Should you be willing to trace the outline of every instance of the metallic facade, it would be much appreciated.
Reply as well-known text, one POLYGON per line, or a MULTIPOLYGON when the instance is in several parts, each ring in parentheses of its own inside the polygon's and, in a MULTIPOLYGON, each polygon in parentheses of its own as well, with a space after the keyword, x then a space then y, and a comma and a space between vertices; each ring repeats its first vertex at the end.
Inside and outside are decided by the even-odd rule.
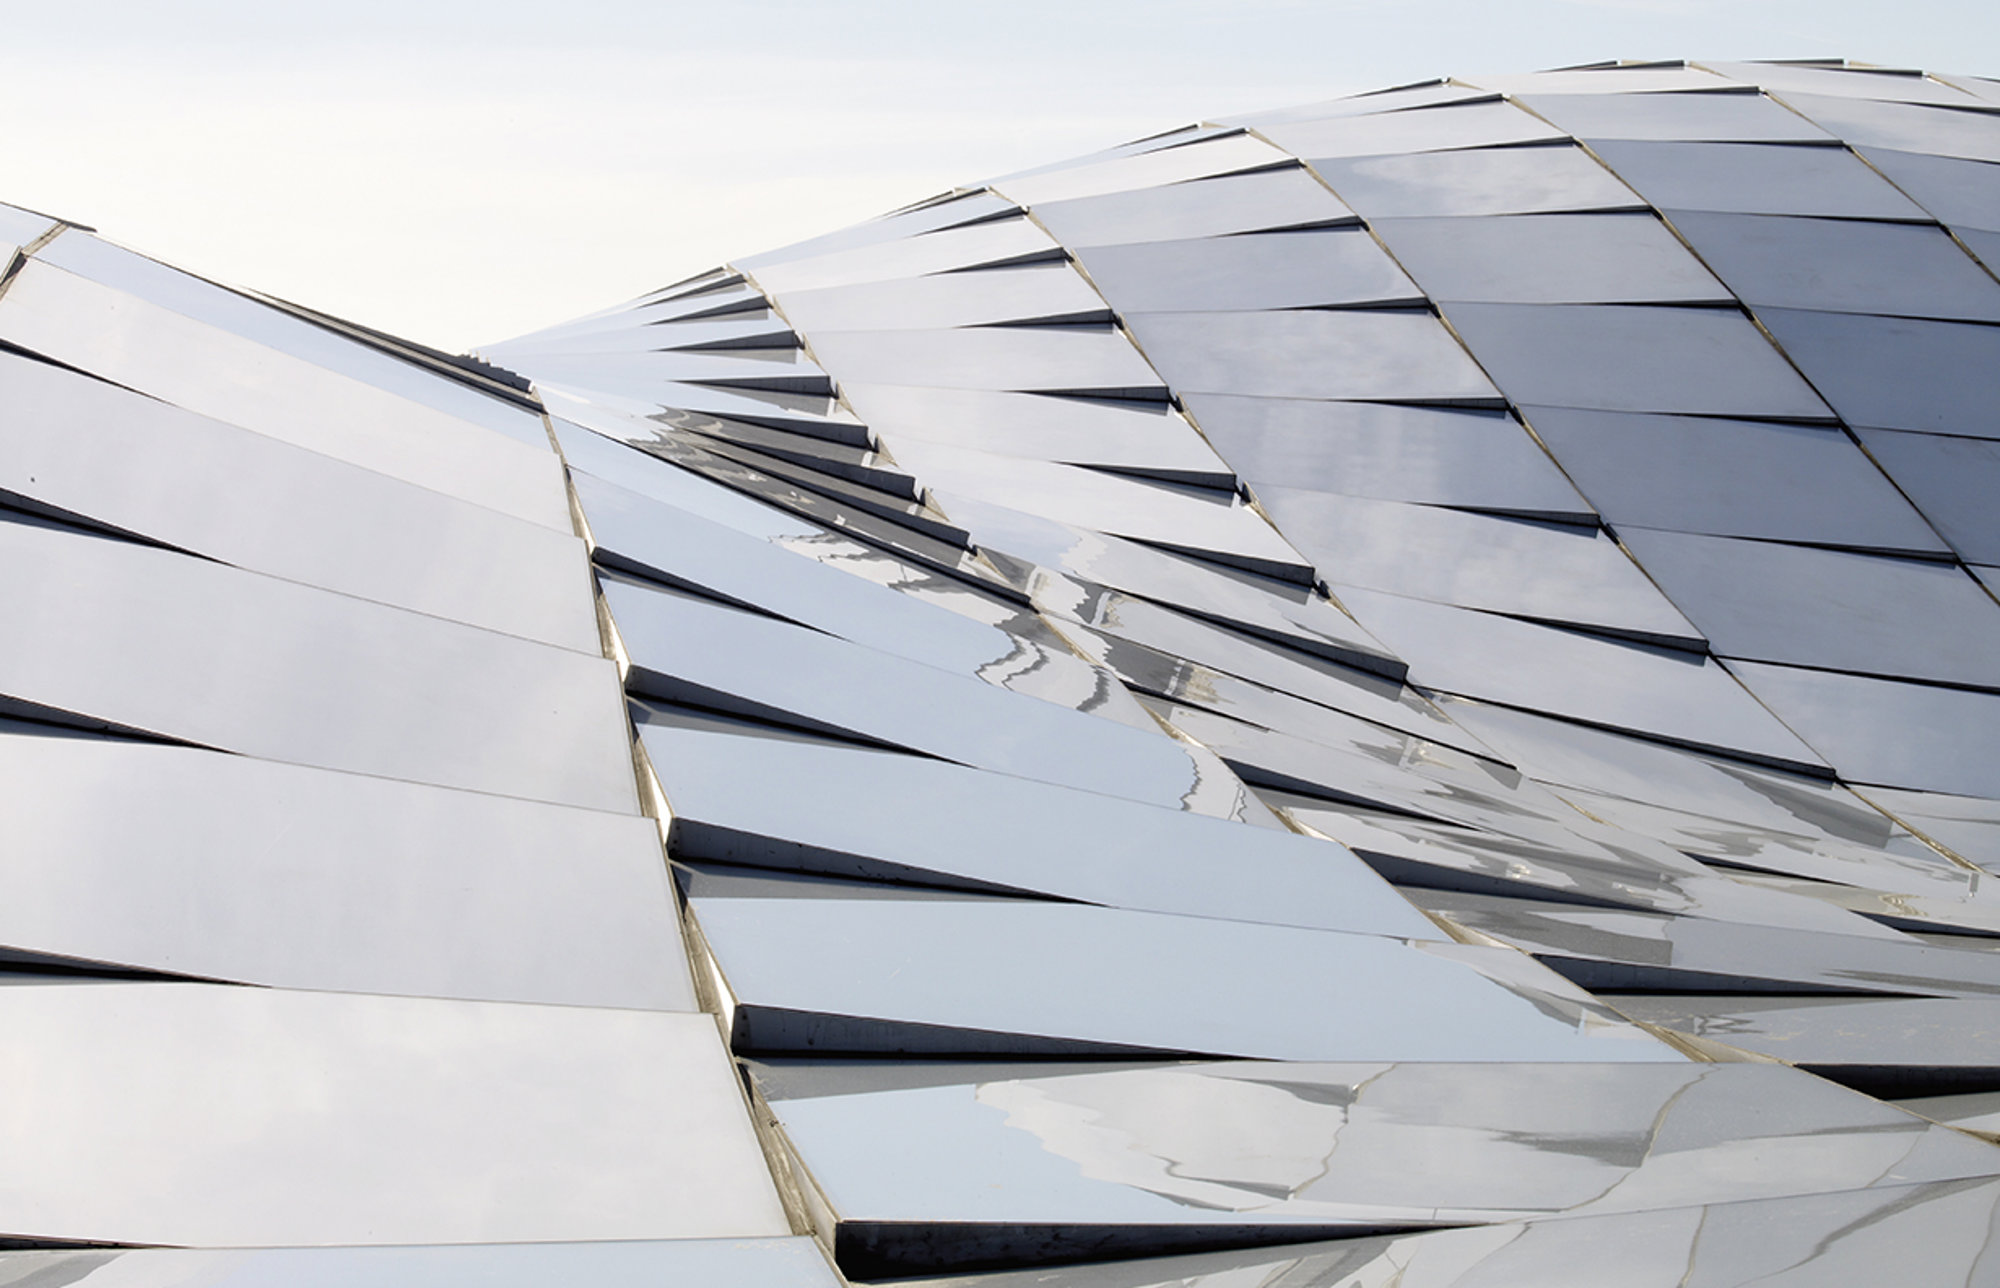
POLYGON ((162 1286, 721 1283, 805 1288, 892 1278, 983 1287, 2000 1284, 2000 601, 2000 82, 1833 64, 1673 63, 1434 82, 1185 129, 952 193, 459 359, 191 277, 54 219, 0 210, 14 255, 0 301, 0 559, 16 610, 0 623, 0 951, 0 1283, 162 1286))

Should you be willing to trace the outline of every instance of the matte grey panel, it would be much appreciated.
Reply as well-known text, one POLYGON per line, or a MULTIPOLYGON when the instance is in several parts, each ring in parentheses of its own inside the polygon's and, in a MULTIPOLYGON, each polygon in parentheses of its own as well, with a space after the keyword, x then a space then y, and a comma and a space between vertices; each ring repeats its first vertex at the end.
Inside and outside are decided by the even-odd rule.
MULTIPOLYGON (((1072 1227, 1141 1227, 1170 1247, 1177 1229, 1272 1226, 1261 1242, 1324 1225, 1362 1231, 1548 1215, 1642 1211, 1700 1200, 1747 1199, 1986 1175, 2000 1151, 1807 1075, 1771 1064, 1686 1065, 1226 1064, 1060 1073, 1028 1065, 992 1066, 950 1084, 779 1098, 772 1106, 798 1156, 819 1183, 858 1253, 871 1227, 924 1223, 1033 1227, 1046 1237, 1072 1227)), ((787 1090, 811 1089, 813 1066, 787 1062, 778 1068, 787 1090)))
POLYGON ((1283 148, 1309 160, 1483 147, 1562 139, 1562 132, 1510 102, 1482 101, 1323 120, 1262 125, 1261 131, 1283 148))
POLYGON ((1244 1283, 1292 1288, 1479 1288, 1519 1285, 1584 1284, 1625 1288, 1749 1288, 1753 1285, 1894 1282, 1916 1288, 1953 1288, 1984 1281, 1999 1257, 1990 1230, 2000 1206, 2000 1181, 1948 1182, 1594 1217, 1565 1218, 1272 1248, 915 1281, 927 1288, 1234 1288, 1244 1283))
POLYGON ((1700 641, 1702 635, 1675 610, 1617 544, 1596 529, 1466 513, 1454 510, 1262 485, 1256 494, 1279 528, 1321 568, 1331 582, 1556 622, 1573 622, 1658 640, 1700 641))
POLYGON ((1315 167, 1340 197, 1369 219, 1397 216, 1478 215, 1632 209, 1645 203, 1580 147, 1567 145, 1502 148, 1315 162, 1315 167))
POLYGON ((917 378, 934 387, 1046 391, 1098 391, 1105 396, 1150 397, 1160 389, 1160 379, 1121 332, 1107 328, 994 328, 935 331, 914 330, 818 332, 812 336, 815 354, 835 380, 899 384, 917 378))
POLYGON ((2000 438, 2000 424, 1991 413, 2000 393, 2000 328, 1948 322, 1763 308, 1757 314, 1792 359, 1850 425, 2000 438))
POLYGON ((1164 404, 1061 397, 986 390, 950 390, 849 382, 842 385, 843 393, 878 434, 892 446, 912 438, 1004 455, 1074 464, 1105 466, 1168 480, 1234 489, 1235 474, 1179 412, 1164 404))
POLYGON ((1904 223, 1668 211, 1668 216, 1698 254, 1750 305, 1980 321, 2000 321, 2000 286, 1939 227, 1904 223))
POLYGON ((1108 315, 1105 303, 1069 263, 1057 263, 935 275, 787 293, 782 304, 789 324, 805 331, 904 329, 982 325, 1011 321, 1108 315))
POLYGON ((757 286, 781 305, 786 292, 918 276, 1058 251, 1056 245, 1034 222, 1021 217, 988 221, 893 240, 820 252, 807 257, 777 261, 761 256, 751 267, 757 286))
POLYGON ((572 1243, 201 1250, 141 1249, 0 1253, 0 1281, 22 1284, 76 1284, 101 1288, 342 1288, 361 1283, 387 1288, 541 1288, 557 1282, 595 1288, 654 1288, 665 1282, 726 1283, 747 1288, 838 1288, 834 1273, 811 1238, 767 1237, 754 1239, 690 1239, 572 1243))
POLYGON ((2000 607, 1960 567, 1951 564, 1629 528, 1622 537, 1647 571, 1702 630, 1718 655, 1875 674, 2000 688, 2000 607))
POLYGON ((1523 95, 1519 102, 1573 135, 1587 139, 1727 140, 1753 142, 1827 142, 1829 135, 1811 122, 1769 98, 1755 94, 1671 93, 1653 94, 1523 95))
POLYGON ((600 651, 583 544, 574 536, 157 402, 108 384, 14 355, 0 355, 0 400, 9 410, 0 427, 0 490, 111 527, 243 568, 596 655, 600 651))
POLYGON ((628 813, 636 808, 615 666, 605 660, 151 548, 20 523, 0 522, 0 568, 6 568, 13 611, 0 620, 0 693, 80 717, 270 759, 628 813))
POLYGON ((1364 625, 1410 663, 1412 683, 1704 747, 1732 751, 1783 764, 1815 766, 1819 759, 1765 711, 1714 661, 1690 654, 1606 640, 1493 615, 1364 590, 1344 590, 1340 599, 1364 625))
POLYGON ((1748 144, 1657 141, 1605 141, 1593 144, 1593 151, 1623 179, 1655 206, 1672 210, 1881 219, 1922 219, 1926 212, 1845 149, 1748 144))
POLYGON ((2000 441, 1878 430, 1859 431, 1863 444, 1935 528, 1967 562, 2000 563, 2000 509, 1993 504, 2000 492, 2000 441))
POLYGON ((1589 517, 1593 512, 1549 457, 1513 419, 1501 413, 1367 403, 1190 394, 1184 400, 1206 436, 1243 477, 1254 484, 1274 484, 1353 496, 1512 512, 1538 517, 1589 517))
POLYGON ((1851 144, 1987 161, 2000 161, 2000 118, 1989 112, 1947 109, 1933 106, 1864 101, 1851 98, 1786 91, 1784 101, 1851 144))
POLYGON ((709 1015, 343 995, 209 985, 91 983, 0 987, 0 1021, 10 1036, 12 1077, 34 1111, 0 1117, 0 1142, 17 1173, 0 1195, 0 1228, 19 1238, 230 1247, 782 1236, 790 1232, 709 1015))
POLYGON ((1607 306, 1466 304, 1449 305, 1445 313, 1474 355, 1513 402, 1611 410, 1825 419, 1827 408, 1749 321, 1735 310, 1607 306))
POLYGON ((1709 919, 1440 891, 1422 891, 1413 896, 1419 905, 1458 924, 1517 946, 1583 986, 1597 990, 1681 988, 1729 992, 1861 992, 1937 997, 1982 997, 2000 994, 2000 954, 1954 950, 1905 941, 1820 934, 1769 926, 1748 926, 1709 919))
POLYGON ((671 847, 676 856, 867 877, 907 870, 918 880, 967 881, 1128 909, 1410 937, 1431 935, 1433 926, 1355 858, 1329 843, 913 757, 864 750, 813 746, 648 725, 641 736, 673 811, 671 847))
POLYGON ((1966 795, 2000 797, 2000 695, 1750 662, 1732 662, 1729 667, 1765 704, 1853 782, 1966 795))
POLYGON ((9 897, 0 904, 0 944, 7 948, 171 973, 295 988, 691 1011, 696 1009, 653 821, 152 744, 0 732, 0 811, 8 820, 8 843, 0 863, 9 897))
POLYGON ((1864 147, 1859 154, 1933 216, 1945 224, 1983 230, 2000 230, 2000 165, 1928 155, 1922 152, 1864 147))
POLYGON ((1580 992, 1511 951, 1064 904, 970 897, 942 900, 805 897, 705 897, 697 884, 691 899, 701 930, 735 998, 734 1042, 738 1051, 917 1051, 938 1054, 1052 1051, 1165 1051, 1282 1059, 1680 1062, 1674 1050, 1603 1014, 1580 992), (1250 981, 1281 981, 1281 992, 1258 995, 1250 981))
POLYGON ((1348 312, 1301 311, 1227 314, 1138 314, 1126 319, 1138 343, 1177 392, 1242 394, 1283 397, 1430 400, 1494 399, 1495 389, 1435 318, 1425 313, 1367 310, 1348 312))
POLYGON ((1102 245, 1171 240, 1332 223, 1356 217, 1303 167, 1223 176, 1132 191, 1037 204, 1034 215, 1063 245, 1076 249, 1102 245))
POLYGON ((1847 435, 1837 429, 1679 416, 1643 415, 1524 406, 1522 413, 1586 496, 1612 525, 1913 552, 1944 552, 1937 533, 1847 435))
POLYGON ((287 312, 87 234, 72 230, 36 251, 36 259, 325 369, 539 448, 546 448, 546 433, 537 412, 470 387, 466 383, 359 342, 287 312))
POLYGON ((1440 300, 1536 303, 1625 303, 1728 300, 1729 292, 1655 216, 1635 212, 1375 220, 1373 229, 1430 297, 1440 300))
POLYGON ((1422 301, 1422 293, 1366 230, 1354 229, 1253 233, 1224 237, 1101 246, 1079 250, 1079 261, 1105 299, 1122 313, 1228 311, 1422 301))
POLYGON ((1308 583, 1313 578, 1309 560, 1285 541, 1266 519, 1232 492, 1188 489, 1059 464, 1004 456, 921 441, 903 443, 899 455, 936 495, 941 506, 951 513, 959 496, 1011 506, 1061 522, 1192 552, 1215 560, 1287 580, 1308 583))
POLYGON ((779 621, 632 584, 609 583, 604 594, 632 662, 632 688, 652 696, 872 739, 989 769, 1173 807, 1201 802, 1199 766, 1172 739, 1025 696, 779 621))
POLYGON ((1712 997, 1667 995, 1621 995, 1608 1000, 1634 1018, 1831 1073, 1854 1068, 1908 1071, 1910 1081, 1949 1086, 1953 1073, 1978 1075, 1988 1082, 2000 1067, 2000 1000, 1965 998, 1712 997))
POLYGON ((40 262, 31 262, 13 279, 0 303, 0 339, 189 410, 567 533, 570 528, 559 462, 547 446, 525 443, 445 413, 40 262))

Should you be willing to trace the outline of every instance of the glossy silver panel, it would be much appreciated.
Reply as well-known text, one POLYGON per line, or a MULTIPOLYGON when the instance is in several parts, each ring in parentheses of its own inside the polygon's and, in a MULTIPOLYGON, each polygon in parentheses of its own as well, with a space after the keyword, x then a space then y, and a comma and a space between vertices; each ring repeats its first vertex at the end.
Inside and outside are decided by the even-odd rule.
POLYGON ((1061 397, 985 390, 957 390, 844 382, 841 391, 877 434, 891 446, 915 439, 998 454, 1081 465, 1096 465, 1171 481, 1234 489, 1235 474, 1179 412, 1164 404, 1061 397))
POLYGON ((1204 434, 1248 482, 1391 500, 1516 513, 1526 516, 1587 518, 1593 512, 1546 453, 1508 416, 1494 412, 1366 403, 1192 394, 1183 400, 1204 434))
POLYGON ((1190 552, 1221 562, 1301 583, 1312 581, 1312 565, 1259 513, 1233 492, 1193 489, 1054 463, 1029 460, 923 441, 909 441, 900 447, 900 457, 922 478, 948 513, 960 497, 1006 505, 1061 522, 1190 552))
POLYGON ((0 1283, 82 1285, 86 1288, 343 1288, 360 1282, 387 1288, 541 1288, 557 1282, 595 1288, 654 1288, 664 1282, 726 1283, 747 1288, 837 1288, 838 1279, 813 1240, 803 1237, 767 1237, 751 1239, 694 1239, 376 1247, 236 1249, 108 1249, 44 1252, 0 1252, 0 1283))
POLYGON ((966 768, 931 759, 865 750, 748 738, 648 724, 640 735, 673 811, 670 847, 675 856, 830 874, 999 887, 1128 909, 1412 937, 1431 935, 1433 926, 1348 853, 1321 841, 966 768))
POLYGON ((1863 148, 1859 154, 1939 221, 1951 226, 1990 231, 2000 229, 2000 172, 1991 164, 1889 149, 1863 148))
POLYGON ((1339 158, 1487 147, 1562 140, 1563 132, 1514 104, 1502 101, 1476 101, 1314 121, 1269 123, 1261 131, 1282 147, 1314 163, 1323 158, 1339 158))
POLYGON ((2000 995, 2000 954, 1952 949, 1905 940, 1841 936, 1707 919, 1426 889, 1412 896, 1426 911, 1523 949, 1582 986, 1598 990, 1685 988, 1718 992, 1877 993, 1938 997, 1971 997, 2000 995))
POLYGON ((972 896, 919 899, 873 897, 881 887, 828 890, 796 878, 745 895, 691 887, 694 916, 734 998, 733 1045, 743 1052, 1015 1053, 1203 1053, 1272 1059, 1680 1062, 1675 1051, 1610 1016, 1570 985, 1508 950, 1066 904, 972 896), (1257 981, 1283 982, 1268 993, 1257 981))
POLYGON ((1909 1094, 1950 1087, 1953 1082, 1989 1083, 2000 1066, 2000 999, 1699 996, 1660 994, 1620 994, 1609 998, 1622 1012, 1647 1022, 1844 1077, 1864 1079, 1863 1070, 1881 1070, 1879 1086, 1907 1085, 1909 1094))
POLYGON ((1701 634, 1667 601, 1618 545, 1598 529, 1468 513, 1455 510, 1264 485, 1257 487, 1259 501, 1283 533, 1323 570, 1333 586, 1354 586, 1555 622, 1570 622, 1657 641, 1674 640, 1699 645, 1701 634))
POLYGON ((847 246, 781 262, 764 257, 750 267, 758 288, 781 299, 786 292, 911 277, 1014 260, 1025 256, 1060 252, 1048 235, 1026 218, 1004 218, 868 244, 847 246))
POLYGON ((2000 695, 1752 662, 1730 662, 1729 667, 1764 704, 1854 782, 1973 796, 2000 797, 2000 695))
POLYGON ((0 989, 0 1021, 10 1036, 11 1112, 0 1114, 0 1141, 11 1167, 0 1193, 0 1227, 16 1238, 222 1247, 781 1236, 790 1233, 711 1017, 600 1009, 358 996, 194 984, 22 984, 0 989))
POLYGON ((1627 93, 1543 95, 1525 94, 1518 101, 1564 130, 1583 139, 1644 139, 1819 143, 1831 141, 1829 134, 1778 102, 1758 94, 1672 93, 1627 93))
POLYGON ((1424 313, 1366 310, 1349 312, 1311 311, 1217 314, 1143 314, 1126 319, 1135 339, 1176 392, 1319 398, 1368 398, 1453 401, 1495 399, 1495 389, 1434 317, 1424 313))
POLYGON ((916 594, 874 583, 766 540, 760 540, 581 473, 573 480, 602 564, 749 608, 884 652, 1008 688, 1087 709, 1104 704, 1102 677, 1056 639, 1032 640, 949 610, 916 594))
POLYGON ((1120 331, 1109 329, 1015 328, 993 327, 934 331, 912 330, 821 332, 813 336, 814 352, 835 380, 871 383, 907 383, 916 372, 926 384, 938 387, 1058 392, 1090 391, 1104 397, 1150 398, 1159 395, 1160 379, 1120 331))
POLYGON ((1784 102, 1850 144, 1993 162, 2000 161, 2000 122, 1984 111, 1957 111, 1926 105, 1867 101, 1855 98, 1789 90, 1783 94, 1784 102))
POLYGON ((1133 191, 1036 204, 1035 217, 1064 245, 1074 249, 1103 245, 1172 240, 1354 221, 1355 215, 1303 167, 1236 174, 1133 191))
POLYGON ((2000 800, 1898 790, 1878 787, 1857 788, 1857 793, 1928 837, 1945 845, 1961 857, 1991 871, 2000 865, 2000 800))
POLYGON ((1315 168, 1343 200, 1369 219, 1397 216, 1494 215, 1546 212, 1642 209, 1642 200, 1579 146, 1560 145, 1479 149, 1315 162, 1315 168))
POLYGON ((1990 503, 2000 485, 2000 443, 1991 439, 1906 433, 1883 430, 1860 430, 1859 437, 1869 452, 1942 537, 1968 562, 2000 563, 2000 512, 1990 503))
POLYGON ((1762 1288, 1891 1281, 1917 1288, 1955 1288, 1988 1280, 2000 1255, 1989 1228, 2000 1205, 2000 1181, 1962 1180, 1624 1214, 1543 1220, 1394 1236, 914 1281, 926 1288, 1235 1288, 1247 1284, 1293 1288, 1510 1288, 1517 1285, 1587 1284, 1602 1288, 1762 1288))
POLYGON ((596 655, 599 645, 583 544, 566 529, 558 531, 155 401, 56 367, 11 355, 0 355, 0 400, 9 412, 0 425, 0 490, 99 524, 239 567, 596 655))
POLYGON ((1143 145, 1137 151, 1100 160, 1071 163, 1003 177, 993 182, 995 190, 1026 206, 1152 187, 1245 170, 1284 161, 1284 154, 1266 142, 1244 133, 1230 133, 1183 143, 1160 141, 1166 145, 1143 145))
POLYGON ((777 620, 667 591, 614 581, 604 594, 631 662, 633 690, 672 701, 880 742, 975 766, 1172 807, 1198 808, 1206 800, 1199 766, 1173 739, 1016 693, 777 620))
POLYGON ((2000 321, 2000 285, 1939 227, 1918 224, 1668 211, 1668 217, 1697 253, 1749 306, 1809 309, 1990 322, 2000 321))
POLYGON ((1818 766, 1819 758, 1772 717, 1714 661, 1687 653, 1607 640, 1495 615, 1352 588, 1339 597, 1364 625, 1410 663, 1413 683, 1693 745, 1737 752, 1780 764, 1818 766))
POLYGON ((1233 236, 1080 248, 1079 259, 1099 293, 1122 313, 1239 311, 1336 305, 1420 303, 1423 294, 1366 230, 1344 229, 1239 234, 1233 236))
MULTIPOLYGON (((1851 438, 1837 429, 1683 416, 1642 415, 1525 406, 1521 412, 1570 477, 1614 528, 1636 527, 1908 552, 1944 553, 1938 534, 1898 491, 1916 496, 1908 482, 1892 483, 1851 438)), ((1877 461, 1889 459, 1868 440, 1877 461)))
POLYGON ((1466 303, 1449 305, 1445 313, 1474 355, 1513 402, 1610 410, 1825 419, 1829 413, 1815 393, 1745 317, 1735 310, 1612 306, 1514 305, 1466 303))
POLYGON ((548 442, 539 413, 344 336, 331 329, 92 236, 72 230, 36 251, 35 259, 311 364, 541 449, 548 442))
POLYGON ((784 297, 785 319, 794 327, 813 332, 987 325, 1012 321, 1109 320, 1105 303, 1069 263, 1051 263, 971 272, 938 274, 814 290, 789 291, 784 297))
POLYGON ((9 897, 0 905, 0 945, 15 951, 238 982, 339 991, 677 1010, 697 1009, 653 821, 173 747, 73 736, 35 736, 22 726, 0 732, 0 811, 8 820, 9 841, 0 863, 9 897))
POLYGON ((24 523, 0 522, 0 569, 5 567, 13 610, 0 620, 0 694, 100 722, 270 759, 620 812, 636 812, 615 667, 610 661, 151 548, 24 523))
POLYGON ((1873 219, 1922 219, 1925 211, 1845 149, 1728 143, 1608 140, 1593 143, 1593 151, 1625 181, 1660 209, 1873 219))
POLYGON ((567 533, 570 528, 559 463, 547 446, 522 442, 170 310, 36 261, 27 264, 0 299, 0 339, 206 416, 567 533))
POLYGON ((1430 297, 1440 300, 1536 303, 1630 303, 1728 300, 1729 292, 1655 216, 1635 213, 1375 220, 1373 229, 1430 297))
POLYGON ((1702 630, 1718 655, 1888 676, 2000 688, 2000 652, 1990 646, 2000 635, 2000 606, 1961 568, 1953 564, 1628 528, 1622 538, 1648 572, 1702 630))
POLYGON ((752 1068, 792 1146, 840 1219, 842 1238, 885 1257, 895 1255, 891 1225, 931 1223, 1031 1227, 1048 1242, 1014 1249, 1016 1259, 1054 1259, 1089 1227, 1148 1227, 1157 1245, 1173 1246, 1177 1228, 1260 1230, 1261 1241, 1293 1242, 1316 1226, 1364 1231, 1563 1215, 1589 1215, 1981 1177, 2000 1164, 2000 1150, 1796 1071, 1775 1065, 1202 1064, 1062 1073, 1032 1066, 982 1065, 876 1090, 863 1070, 785 1062, 752 1068))

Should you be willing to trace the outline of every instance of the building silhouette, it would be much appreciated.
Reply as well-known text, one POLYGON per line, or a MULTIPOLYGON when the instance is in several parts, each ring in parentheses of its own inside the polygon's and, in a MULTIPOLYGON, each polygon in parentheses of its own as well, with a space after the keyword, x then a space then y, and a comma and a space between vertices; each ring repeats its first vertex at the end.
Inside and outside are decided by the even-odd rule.
POLYGON ((1817 62, 1621 64, 1416 85, 1193 127, 953 192, 461 358, 198 279, 49 216, 0 210, 13 255, 0 294, 0 1034, 0 1285, 719 1284, 790 1288, 905 1278, 991 1288, 2000 1282, 2000 628, 2000 82, 1817 62))

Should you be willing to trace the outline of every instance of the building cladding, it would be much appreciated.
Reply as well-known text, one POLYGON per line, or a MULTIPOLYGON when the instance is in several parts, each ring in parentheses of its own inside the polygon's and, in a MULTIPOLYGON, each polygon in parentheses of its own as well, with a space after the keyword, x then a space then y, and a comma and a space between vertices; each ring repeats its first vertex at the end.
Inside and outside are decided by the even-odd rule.
POLYGON ((459 359, 184 274, 49 217, 0 211, 14 255, 0 298, 0 874, 0 1283, 150 1288, 710 1283, 785 1288, 904 1277, 992 1288, 2000 1283, 2000 181, 2000 81, 1839 65, 1666 63, 1434 82, 1190 128, 965 189, 459 359))

